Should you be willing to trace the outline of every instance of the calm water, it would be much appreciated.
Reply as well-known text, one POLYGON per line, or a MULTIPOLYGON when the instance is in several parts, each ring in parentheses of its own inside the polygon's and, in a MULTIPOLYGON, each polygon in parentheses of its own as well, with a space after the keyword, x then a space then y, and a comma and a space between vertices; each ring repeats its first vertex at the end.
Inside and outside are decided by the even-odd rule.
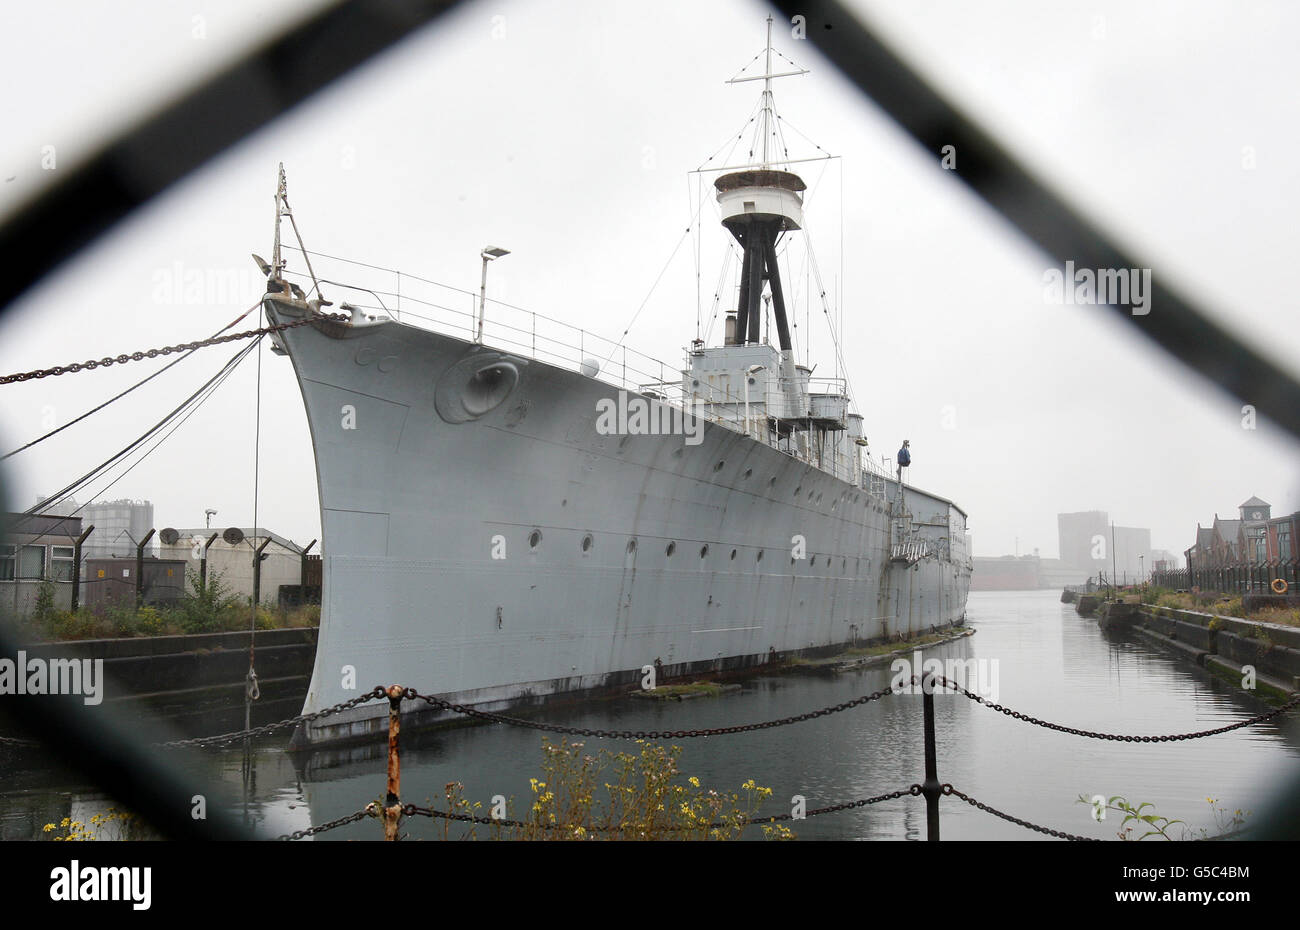
MULTIPOLYGON (((1113 838, 1120 817, 1112 813, 1099 825, 1076 797, 1103 794, 1154 802, 1156 812, 1217 833, 1206 797, 1218 798, 1221 807, 1259 811, 1277 780, 1293 772, 1300 749, 1300 725, 1293 718, 1199 740, 1165 744, 1124 744, 1082 739, 1024 724, 957 696, 938 695, 936 708, 940 779, 994 807, 1033 822, 1083 835, 1113 838)), ((1151 735, 1209 729, 1267 710, 1267 705, 1219 682, 1188 661, 1170 656, 1138 640, 1110 640, 1051 591, 972 593, 967 614, 976 635, 928 652, 928 656, 997 660, 999 702, 1038 717, 1082 729, 1151 735)), ((681 769, 708 787, 732 791, 751 778, 775 791, 763 813, 786 813, 791 795, 804 795, 810 809, 905 788, 923 778, 921 697, 892 697, 842 713, 772 730, 722 737, 682 740, 681 769)), ((384 793, 383 748, 356 750, 341 758, 293 759, 274 740, 257 747, 249 780, 241 774, 242 750, 207 754, 194 764, 227 787, 248 819, 275 836, 351 813, 384 793)), ((604 729, 686 729, 762 721, 838 703, 887 686, 892 675, 883 667, 834 677, 783 675, 745 681, 743 692, 712 699, 664 703, 622 699, 544 712, 544 720, 604 729)), ((441 796, 446 782, 461 781, 468 797, 487 806, 492 795, 530 798, 529 778, 540 774, 541 733, 492 725, 405 736, 402 758, 403 800, 421 803, 441 796)), ((0 837, 25 840, 66 815, 85 819, 113 802, 29 757, 6 761, 0 788, 0 837)), ((924 839, 924 800, 907 798, 792 824, 801 839, 924 839)), ((1044 839, 950 798, 941 803, 944 839, 1044 839)), ((327 840, 378 839, 378 822, 367 820, 322 835, 327 840)), ((440 838, 442 825, 417 817, 403 824, 411 838, 440 838)), ((607 742, 609 749, 636 748, 629 743, 607 742)), ((588 740, 586 750, 594 754, 603 741, 588 740)))

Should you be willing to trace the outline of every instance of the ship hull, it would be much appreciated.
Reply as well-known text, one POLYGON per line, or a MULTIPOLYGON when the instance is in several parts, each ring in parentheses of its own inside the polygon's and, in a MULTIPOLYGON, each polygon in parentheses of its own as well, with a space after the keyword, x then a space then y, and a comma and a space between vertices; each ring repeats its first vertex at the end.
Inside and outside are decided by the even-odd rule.
MULTIPOLYGON (((720 424, 702 423, 696 435, 611 433, 600 428, 600 401, 617 399, 619 388, 574 371, 395 321, 319 323, 282 332, 303 393, 315 451, 323 532, 323 593, 318 650, 304 714, 345 701, 379 684, 397 683, 486 710, 641 683, 647 666, 664 677, 758 666, 779 657, 950 625, 964 616, 970 571, 964 558, 891 559, 891 503, 899 494, 892 481, 872 493, 720 424)), ((386 727, 387 706, 378 701, 305 726, 294 738, 299 745, 363 738, 386 727)), ((964 540, 964 515, 947 500, 907 487, 902 491, 913 520, 964 540)), ((268 315, 277 323, 302 318, 293 302, 267 297, 268 315)))

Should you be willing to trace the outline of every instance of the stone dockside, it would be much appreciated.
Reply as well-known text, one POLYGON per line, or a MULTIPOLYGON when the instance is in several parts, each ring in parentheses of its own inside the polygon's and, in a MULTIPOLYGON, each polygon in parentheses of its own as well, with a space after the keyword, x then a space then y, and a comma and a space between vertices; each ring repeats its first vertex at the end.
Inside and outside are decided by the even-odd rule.
POLYGON ((1080 616, 1096 616, 1100 628, 1110 631, 1130 631, 1150 641, 1187 657, 1221 677, 1243 687, 1251 680, 1255 691, 1265 697, 1284 698, 1300 692, 1300 628, 1163 606, 1144 604, 1133 601, 1102 601, 1099 596, 1079 594, 1073 601, 1080 616))

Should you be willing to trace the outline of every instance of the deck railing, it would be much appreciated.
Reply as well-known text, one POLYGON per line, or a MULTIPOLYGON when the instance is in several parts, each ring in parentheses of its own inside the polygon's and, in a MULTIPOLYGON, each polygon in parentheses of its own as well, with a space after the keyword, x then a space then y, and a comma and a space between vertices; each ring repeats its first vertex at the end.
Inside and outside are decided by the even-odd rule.
MULTIPOLYGON (((786 398, 786 378, 773 378, 774 390, 750 393, 751 416, 745 417, 745 395, 702 384, 703 392, 687 392, 681 375, 690 365, 674 365, 578 327, 504 301, 485 299, 482 344, 530 359, 579 370, 593 360, 598 367, 594 377, 621 390, 649 396, 688 415, 737 431, 833 476, 870 490, 868 475, 888 476, 888 465, 872 461, 866 452, 861 457, 862 473, 855 474, 853 453, 826 456, 819 463, 813 449, 801 453, 792 439, 780 440, 779 425, 784 418, 767 418, 765 411, 769 398, 786 398), (770 419, 776 429, 766 428, 770 419)), ((471 341, 477 338, 480 294, 394 270, 309 250, 320 287, 338 310, 346 307, 471 341)), ((806 381, 807 395, 845 395, 847 382, 842 378, 819 378, 806 381)), ((311 296, 315 285, 307 274, 287 269, 284 273, 311 296)))

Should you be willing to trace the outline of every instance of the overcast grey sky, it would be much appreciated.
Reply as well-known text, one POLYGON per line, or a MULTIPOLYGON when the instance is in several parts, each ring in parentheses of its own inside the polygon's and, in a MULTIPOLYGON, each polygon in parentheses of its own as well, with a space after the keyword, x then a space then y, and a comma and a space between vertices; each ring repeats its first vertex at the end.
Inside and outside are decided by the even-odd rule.
MULTIPOLYGON (((695 332, 694 240, 650 291, 690 219, 693 170, 743 125, 758 97, 758 84, 724 84, 763 47, 765 7, 754 3, 472 2, 215 161, 30 293, 0 326, 0 370, 6 373, 206 337, 258 300, 261 280, 247 253, 269 255, 276 163, 286 163, 291 201, 307 246, 477 290, 480 247, 496 243, 513 251, 491 268, 491 295, 616 339, 649 293, 628 345, 675 364, 695 332), (235 276, 238 292, 186 294, 186 282, 235 276)), ((1056 555, 1056 512, 1105 508, 1121 524, 1151 527, 1154 547, 1183 551, 1196 526, 1256 493, 1281 513, 1300 509, 1296 445, 1265 421, 1243 430, 1241 405, 1164 358, 1100 307, 1048 305, 1043 298, 1045 259, 917 147, 779 20, 775 46, 812 74, 776 82, 776 104, 789 124, 843 160, 800 169, 811 188, 806 219, 827 287, 843 302, 845 356, 873 451, 889 453, 911 439, 913 483, 951 498, 968 511, 976 555, 1039 549, 1056 555)), ((923 72, 1149 265, 1296 372, 1300 341, 1294 273, 1300 200, 1300 66, 1294 53, 1300 5, 1256 2, 907 2, 856 6, 923 72)), ((314 5, 165 1, 107 5, 87 0, 0 8, 0 32, 12 38, 1 64, 0 210, 49 181, 41 162, 53 145, 57 171, 72 164, 110 130, 314 5)), ((252 522, 255 366, 250 359, 180 431, 106 494, 153 500, 159 526, 198 526, 211 506, 219 526, 252 522)), ((24 508, 116 451, 211 375, 234 349, 207 348, 110 410, 7 462, 16 504, 24 508)), ((288 359, 264 354, 260 523, 302 542, 320 534, 310 437, 288 359)), ((0 388, 0 444, 6 452, 161 366, 148 362, 0 388)), ((700 275, 711 295, 725 234, 705 211, 700 275)), ((834 366, 826 327, 813 320, 812 353, 822 375, 834 366)), ((791 156, 817 153, 791 134, 791 156)))

